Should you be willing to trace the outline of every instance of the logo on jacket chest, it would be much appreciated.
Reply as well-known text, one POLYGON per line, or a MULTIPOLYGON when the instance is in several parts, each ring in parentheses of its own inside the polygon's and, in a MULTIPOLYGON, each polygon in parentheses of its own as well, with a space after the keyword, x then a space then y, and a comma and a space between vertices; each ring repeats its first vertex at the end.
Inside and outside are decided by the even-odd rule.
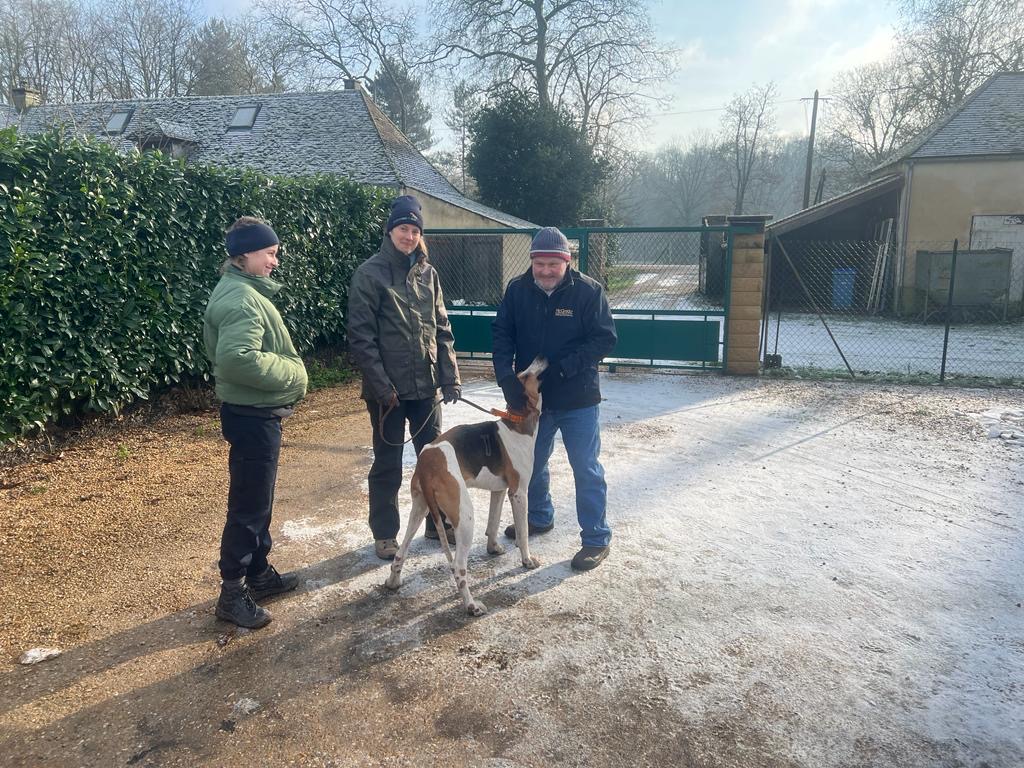
POLYGON ((573 309, 569 308, 556 308, 554 313, 555 317, 573 317, 574 315, 573 309))

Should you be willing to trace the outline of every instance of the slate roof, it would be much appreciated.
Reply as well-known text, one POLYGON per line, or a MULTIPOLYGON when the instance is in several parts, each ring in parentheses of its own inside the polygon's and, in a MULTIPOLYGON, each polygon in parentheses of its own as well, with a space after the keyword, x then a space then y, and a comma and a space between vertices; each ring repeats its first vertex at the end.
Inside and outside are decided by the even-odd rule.
POLYGON ((965 98, 963 102, 926 129, 900 151, 896 159, 887 161, 876 168, 877 172, 903 160, 1024 154, 1024 72, 1000 72, 993 75, 965 98))
MULTIPOLYGON (((195 143, 188 162, 250 168, 270 174, 291 176, 321 173, 341 175, 360 183, 393 188, 410 187, 509 227, 536 228, 534 224, 465 198, 411 143, 361 89, 336 91, 111 101, 33 107, 21 116, 10 111, 9 117, 21 130, 35 134, 58 124, 71 127, 78 132, 90 134, 123 147, 132 146, 125 140, 147 135, 181 139, 195 143), (113 110, 134 109, 122 136, 106 136, 104 131, 113 110), (251 129, 239 130, 228 127, 238 107, 255 105, 260 107, 251 129)), ((5 115, 0 111, 0 127, 5 115)))

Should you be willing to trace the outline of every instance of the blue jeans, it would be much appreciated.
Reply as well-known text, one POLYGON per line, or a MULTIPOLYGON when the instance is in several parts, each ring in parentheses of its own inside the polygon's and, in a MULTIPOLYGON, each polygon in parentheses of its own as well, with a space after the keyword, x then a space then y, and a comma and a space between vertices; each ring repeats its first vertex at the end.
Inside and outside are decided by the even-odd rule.
POLYGON ((602 466, 599 460, 600 446, 599 405, 569 410, 556 410, 544 409, 541 414, 535 451, 534 469, 528 491, 529 522, 536 526, 548 526, 554 523, 554 509, 549 490, 550 477, 548 463, 553 450, 555 433, 560 430, 575 481, 577 516, 581 531, 582 545, 587 546, 607 546, 611 539, 611 531, 606 520, 607 487, 602 466))

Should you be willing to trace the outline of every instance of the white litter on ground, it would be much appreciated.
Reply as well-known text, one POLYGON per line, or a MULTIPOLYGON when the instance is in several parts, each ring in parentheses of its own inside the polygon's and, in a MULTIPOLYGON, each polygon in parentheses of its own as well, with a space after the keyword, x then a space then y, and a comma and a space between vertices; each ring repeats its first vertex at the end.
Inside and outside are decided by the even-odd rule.
POLYGON ((19 659, 19 663, 23 665, 33 665, 51 659, 55 658, 62 653, 61 649, 49 647, 37 647, 25 651, 19 659))

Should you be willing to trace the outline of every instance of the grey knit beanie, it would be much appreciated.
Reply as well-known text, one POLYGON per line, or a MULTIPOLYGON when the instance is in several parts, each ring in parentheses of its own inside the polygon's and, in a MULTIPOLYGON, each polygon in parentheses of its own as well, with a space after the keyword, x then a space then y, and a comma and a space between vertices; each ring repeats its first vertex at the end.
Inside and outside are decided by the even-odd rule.
POLYGON ((569 261, 571 257, 568 240, 562 232, 556 227, 545 227, 538 231, 532 241, 530 251, 530 258, 541 257, 550 257, 559 258, 569 261))

